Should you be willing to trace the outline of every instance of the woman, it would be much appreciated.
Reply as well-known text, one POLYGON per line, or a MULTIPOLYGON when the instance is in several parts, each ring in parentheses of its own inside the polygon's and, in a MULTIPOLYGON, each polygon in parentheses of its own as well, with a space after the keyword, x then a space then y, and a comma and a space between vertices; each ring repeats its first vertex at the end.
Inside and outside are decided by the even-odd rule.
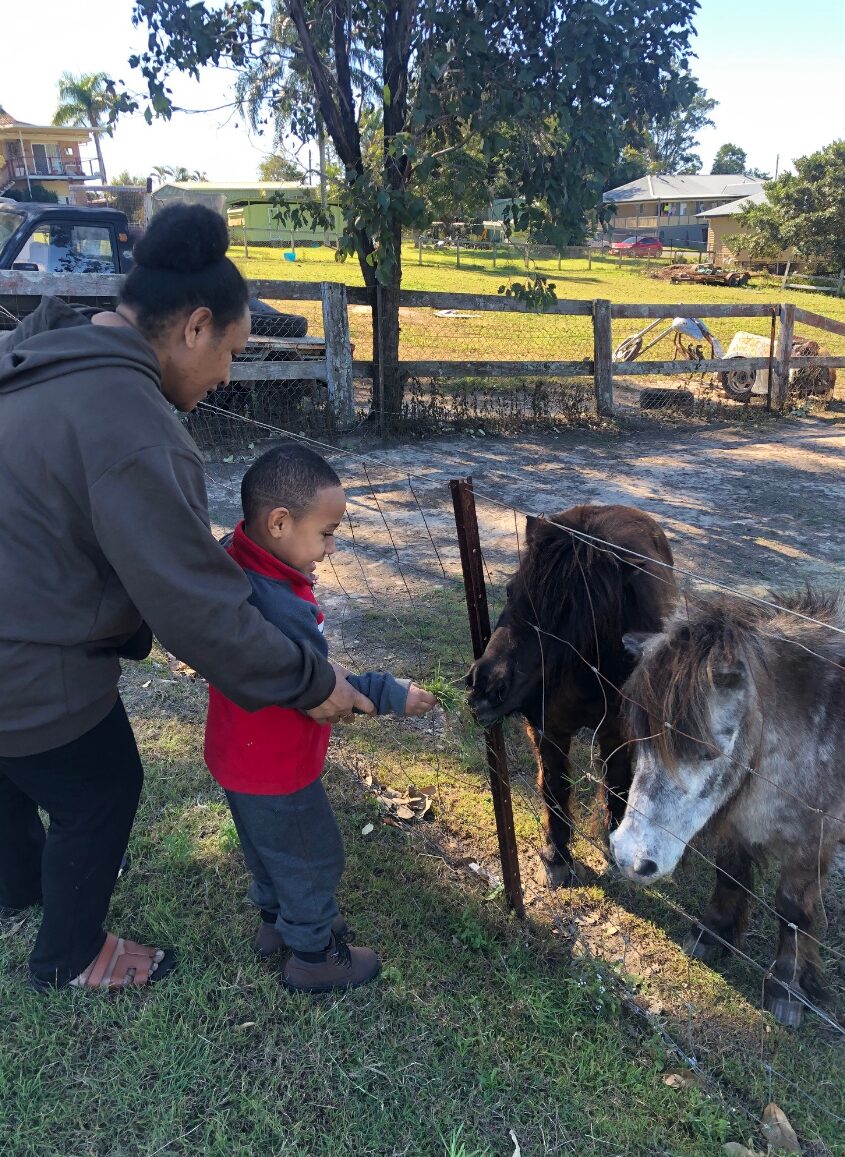
POLYGON ((0 915, 43 902, 42 921, 29 965, 35 988, 74 986, 108 988, 159 980, 173 965, 173 954, 114 936, 102 927, 136 811, 144 772, 119 695, 120 657, 144 658, 153 635, 247 710, 277 705, 299 708, 323 722, 372 706, 324 659, 271 626, 250 603, 250 584, 210 533, 202 459, 168 403, 187 412, 228 378, 233 356, 245 348, 250 326, 246 283, 226 255, 228 232, 222 217, 200 206, 176 206, 159 214, 135 248, 136 267, 129 273, 115 314, 81 311, 49 298, 0 345, 0 915), (39 806, 51 817, 46 835, 37 814, 39 806))

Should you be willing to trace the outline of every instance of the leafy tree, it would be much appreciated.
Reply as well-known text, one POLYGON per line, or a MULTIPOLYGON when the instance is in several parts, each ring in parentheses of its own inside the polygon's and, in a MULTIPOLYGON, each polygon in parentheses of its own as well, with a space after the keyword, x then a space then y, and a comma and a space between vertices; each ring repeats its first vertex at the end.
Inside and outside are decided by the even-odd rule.
POLYGON ((180 182, 198 182, 207 180, 207 174, 199 170, 188 170, 185 166, 162 165, 154 165, 151 170, 152 175, 156 178, 159 184, 163 184, 169 181, 180 182))
POLYGON ((732 143, 724 143, 716 152, 710 172, 714 174, 742 174, 746 173, 747 153, 740 147, 732 143))
POLYGON ((688 99, 684 105, 669 111, 664 111, 646 124, 632 119, 625 127, 617 160, 606 181, 605 188, 611 189, 643 177, 647 174, 697 172, 701 167, 701 160, 696 152, 700 130, 713 123, 709 116, 717 104, 693 77, 688 77, 688 99))
POLYGON ((9 190, 2 195, 6 198, 22 202, 51 203, 58 203, 58 195, 51 189, 45 187, 39 183, 32 183, 28 189, 24 191, 20 191, 15 189, 9 190))
MULTIPOLYGON (((113 130, 110 115, 115 105, 115 89, 105 72, 76 75, 66 71, 61 76, 58 83, 59 104, 52 122, 57 126, 76 125, 100 130, 110 136, 113 130)), ((101 132, 93 132, 93 136, 102 183, 108 183, 100 141, 101 132)))
POLYGON ((839 140, 814 153, 794 161, 795 173, 786 173, 765 185, 766 199, 762 204, 747 206, 740 219, 743 232, 732 239, 753 257, 767 257, 792 246, 816 268, 833 271, 845 268, 845 141, 839 140))
POLYGON ((718 101, 707 96, 706 90, 699 88, 687 105, 654 120, 649 128, 646 149, 650 173, 687 174, 700 172, 702 161, 696 151, 698 144, 698 136, 702 129, 714 124, 709 114, 716 108, 718 101))
MULTIPOLYGON (((398 364, 402 229, 425 224, 429 213, 420 191, 434 174, 452 171, 472 140, 481 139, 484 162, 496 158, 501 178, 525 213, 542 214, 561 239, 580 234, 619 152, 626 124, 668 117, 688 103, 693 84, 685 66, 697 0, 523 0, 517 6, 505 0, 380 0, 282 0, 286 39, 281 51, 273 23, 265 21, 260 0, 231 0, 215 5, 204 0, 135 0, 134 21, 147 26, 147 49, 129 62, 142 70, 150 97, 144 116, 168 116, 173 111, 166 78, 173 68, 197 77, 202 66, 227 64, 242 73, 273 52, 282 78, 305 65, 310 84, 291 87, 290 129, 299 135, 316 107, 343 169, 342 205, 346 224, 338 255, 357 255, 373 302, 374 409, 383 390, 385 414, 400 410, 402 391, 398 364), (360 126, 364 106, 381 111, 377 147, 366 151, 360 126), (377 95, 370 94, 363 78, 374 79, 360 61, 378 60, 377 95)), ((133 100, 123 93, 120 110, 133 108, 133 100)))
POLYGON ((296 162, 278 153, 274 153, 264 158, 259 165, 258 172, 259 181, 270 182, 288 182, 301 181, 303 177, 303 170, 296 162))
POLYGON ((128 169, 124 169, 116 175, 113 179, 114 184, 120 186, 146 186, 146 178, 144 177, 131 175, 128 169))

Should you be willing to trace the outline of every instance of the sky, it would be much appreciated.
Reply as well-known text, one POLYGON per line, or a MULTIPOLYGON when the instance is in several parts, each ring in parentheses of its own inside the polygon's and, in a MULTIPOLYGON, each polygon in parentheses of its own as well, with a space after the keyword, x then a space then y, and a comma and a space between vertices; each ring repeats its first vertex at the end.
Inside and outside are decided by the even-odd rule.
MULTIPOLYGON (((841 78, 845 39, 845 2, 837 0, 743 0, 703 0, 696 18, 694 74, 719 104, 714 113, 715 127, 700 134, 700 153, 707 173, 719 145, 729 140, 747 150, 749 165, 770 172, 788 167, 792 159, 845 136, 845 110, 841 78)), ((51 34, 34 37, 29 47, 22 5, 16 5, 15 34, 0 37, 0 104, 16 118, 33 123, 50 123, 56 106, 55 82, 63 70, 75 72, 104 71, 138 89, 141 80, 126 63, 132 50, 143 45, 143 34, 131 26, 132 0, 30 0, 25 9, 33 31, 51 29, 51 34)), ((143 177, 156 165, 176 164, 206 172, 210 180, 255 180, 259 161, 272 149, 272 140, 252 133, 231 108, 196 114, 177 113, 171 122, 147 126, 141 117, 122 120, 114 139, 104 141, 105 160, 110 176, 124 169, 143 177)), ((198 82, 178 76, 172 82, 176 102, 187 109, 212 109, 231 104, 233 73, 208 68, 198 82)))

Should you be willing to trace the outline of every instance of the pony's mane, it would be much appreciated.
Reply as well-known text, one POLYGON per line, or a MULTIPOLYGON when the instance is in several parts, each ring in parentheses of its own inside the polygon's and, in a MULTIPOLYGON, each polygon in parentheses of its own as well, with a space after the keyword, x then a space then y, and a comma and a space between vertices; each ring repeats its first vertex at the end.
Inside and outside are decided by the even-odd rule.
POLYGON ((816 656, 842 667, 845 638, 824 624, 845 629, 845 599, 837 592, 820 591, 809 588, 795 594, 771 594, 768 607, 731 595, 702 598, 675 613, 654 647, 649 650, 626 684, 625 714, 632 737, 652 745, 664 766, 672 771, 683 758, 712 752, 715 747, 707 706, 718 672, 742 663, 760 691, 772 672, 776 654, 788 655, 800 682, 799 670, 816 656))
POLYGON ((682 759, 710 754, 716 749, 707 707, 719 671, 743 663, 750 672, 758 673, 765 668, 762 640, 755 628, 772 612, 734 596, 719 596, 679 610, 667 624, 664 633, 639 663, 626 685, 624 710, 631 736, 652 746, 662 763, 672 771, 682 759))
MULTIPOLYGON (((519 569, 512 580, 512 594, 526 622, 568 642, 569 646, 554 647, 557 665, 578 664, 578 655, 592 664, 598 664, 611 640, 618 649, 624 632, 660 622, 667 595, 660 585, 660 580, 646 573, 639 589, 640 598, 648 601, 650 606, 636 609, 644 621, 625 621, 633 616, 625 586, 625 548, 614 551, 597 546, 578 537, 578 532, 604 537, 612 532, 603 526, 594 528, 586 515, 592 508, 581 508, 581 525, 573 525, 561 515, 545 521, 538 536, 530 542, 519 569)), ((641 568, 646 565, 631 556, 631 562, 641 568)))

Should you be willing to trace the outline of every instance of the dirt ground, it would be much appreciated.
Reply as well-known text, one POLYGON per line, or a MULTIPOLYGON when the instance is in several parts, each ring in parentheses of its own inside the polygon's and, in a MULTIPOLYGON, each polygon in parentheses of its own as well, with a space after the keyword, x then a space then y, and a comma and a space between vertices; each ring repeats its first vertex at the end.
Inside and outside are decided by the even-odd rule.
MULTIPOLYGON (((481 542, 489 569, 497 576, 514 568, 516 556, 515 512, 551 512, 584 502, 621 502, 641 507, 656 516, 669 536, 679 567, 750 593, 811 583, 840 585, 845 555, 845 428, 836 416, 773 421, 748 426, 651 424, 610 432, 581 429, 498 438, 483 436, 442 439, 366 450, 368 461, 347 453, 326 451, 346 484, 358 553, 395 563, 397 551, 405 571, 422 581, 435 562, 420 507, 446 570, 458 575, 458 557, 448 479, 471 475, 477 492, 481 542)), ((245 462, 207 464, 210 507, 217 532, 231 529, 239 514, 239 486, 245 462)), ((339 556, 336 564, 344 572, 354 569, 339 556)))

